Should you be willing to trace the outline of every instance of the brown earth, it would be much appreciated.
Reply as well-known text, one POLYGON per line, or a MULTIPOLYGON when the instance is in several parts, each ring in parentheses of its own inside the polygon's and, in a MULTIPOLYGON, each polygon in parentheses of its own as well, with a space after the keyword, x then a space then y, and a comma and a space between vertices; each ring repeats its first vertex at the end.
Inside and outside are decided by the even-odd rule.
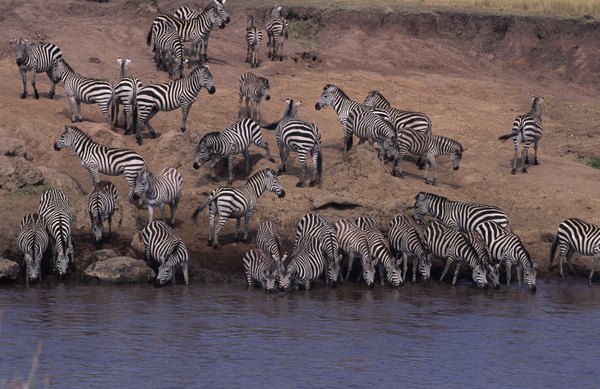
MULTIPOLYGON (((262 64, 255 72, 272 80, 271 100, 262 104, 262 114, 267 122, 280 118, 287 96, 305 102, 299 114, 317 124, 323 137, 324 163, 322 188, 295 188, 299 168, 294 154, 288 162, 288 174, 279 177, 288 193, 282 200, 267 192, 260 200, 251 222, 251 241, 257 225, 266 218, 278 222, 289 249, 296 223, 305 212, 315 210, 331 218, 371 215, 379 221, 385 231, 392 216, 409 211, 418 191, 430 191, 453 199, 497 205, 509 213, 515 229, 545 272, 556 226, 566 217, 578 217, 600 224, 600 172, 586 165, 585 160, 598 154, 600 134, 599 82, 600 60, 600 23, 590 20, 561 20, 439 12, 371 13, 322 13, 298 7, 287 11, 296 24, 308 19, 305 40, 318 44, 319 50, 308 53, 299 39, 286 42, 284 62, 266 60, 266 46, 261 49, 262 64), (326 83, 333 83, 360 102, 371 89, 378 89, 397 107, 426 112, 432 119, 434 132, 459 140, 466 148, 460 170, 453 172, 447 159, 442 158, 437 187, 426 186, 413 163, 404 163, 407 179, 392 178, 389 164, 381 166, 371 146, 358 146, 345 163, 341 158, 341 128, 331 108, 316 112, 313 107, 326 83), (528 112, 533 95, 545 97, 543 111, 544 137, 540 145, 540 165, 531 167, 528 174, 510 175, 513 152, 512 144, 498 142, 498 136, 509 132, 515 115, 528 112)), ((117 55, 134 59, 130 71, 146 84, 167 81, 167 74, 155 70, 145 39, 153 18, 161 12, 172 13, 180 4, 176 2, 114 1, 108 3, 68 0, 50 6, 43 0, 23 2, 12 0, 0 4, 0 85, 4 86, 0 99, 0 136, 26 141, 26 156, 44 175, 46 184, 12 189, 14 182, 0 189, 2 208, 0 255, 20 262, 16 241, 20 217, 36 210, 41 192, 54 185, 65 189, 75 210, 75 249, 80 273, 93 249, 89 242, 89 221, 84 209, 91 186, 88 174, 72 150, 56 152, 51 148, 65 124, 70 124, 68 102, 60 84, 54 101, 46 98, 50 82, 43 73, 37 77, 40 100, 33 99, 30 85, 28 99, 20 100, 21 84, 9 39, 19 37, 56 43, 77 73, 115 81, 117 55)), ((207 214, 203 211, 196 224, 189 216, 216 186, 225 184, 226 166, 220 168, 221 179, 217 184, 208 177, 208 167, 193 171, 194 150, 200 135, 226 127, 236 119, 238 110, 238 77, 250 68, 245 63, 244 30, 247 10, 242 3, 227 3, 233 21, 225 29, 212 31, 209 49, 210 64, 218 92, 212 96, 202 90, 188 117, 188 133, 180 133, 181 110, 160 113, 151 121, 161 136, 156 141, 145 134, 144 146, 138 146, 132 136, 109 132, 96 105, 83 105, 81 128, 100 143, 131 148, 142 154, 155 173, 168 166, 178 167, 184 178, 184 192, 174 231, 187 243, 192 255, 191 274, 196 280, 214 278, 214 273, 236 278, 242 273, 241 257, 249 246, 233 242, 234 221, 228 221, 223 231, 221 250, 206 248, 207 214)), ((123 255, 141 256, 129 247, 133 237, 145 224, 148 213, 121 202, 114 240, 103 245, 123 255)), ((262 157, 264 151, 251 145, 253 172, 266 166, 277 167, 262 157)), ((273 132, 262 131, 274 155, 278 154, 273 132)), ((108 177, 119 187, 121 197, 128 191, 123 177, 108 177)), ((237 164, 235 185, 243 185, 242 163, 237 164)), ((263 28, 268 9, 257 9, 258 20, 263 28)), ((590 259, 577 257, 583 273, 590 259)))

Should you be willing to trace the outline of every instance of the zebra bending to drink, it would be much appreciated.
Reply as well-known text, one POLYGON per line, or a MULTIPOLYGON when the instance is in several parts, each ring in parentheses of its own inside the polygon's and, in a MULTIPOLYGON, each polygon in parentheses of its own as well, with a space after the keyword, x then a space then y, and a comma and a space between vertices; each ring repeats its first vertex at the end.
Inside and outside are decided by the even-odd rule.
POLYGON ((351 272, 355 256, 361 256, 362 272, 362 276, 367 286, 372 287, 374 286, 375 265, 377 264, 371 256, 368 238, 364 230, 360 229, 354 222, 344 219, 339 219, 334 226, 341 251, 348 255, 348 261, 347 272, 345 280, 348 280, 351 272))
POLYGON ((250 72, 243 73, 239 80, 239 108, 238 117, 240 118, 246 116, 260 123, 261 118, 260 111, 260 105, 263 98, 268 101, 270 98, 270 84, 268 79, 250 72), (242 104, 245 98, 245 112, 242 108, 242 104))
POLYGON ((88 197, 88 212, 91 223, 92 241, 94 244, 98 244, 102 242, 103 238, 104 220, 108 221, 109 238, 112 238, 112 217, 115 211, 118 193, 117 187, 109 181, 103 180, 96 183, 93 190, 88 197))
POLYGON ((250 289, 253 285, 258 285, 268 292, 273 292, 277 290, 278 284, 278 280, 281 269, 279 262, 275 260, 265 252, 259 249, 251 249, 243 256, 243 261, 247 284, 250 289))
POLYGON ((49 238, 46 227, 46 223, 43 217, 37 213, 31 213, 24 216, 21 220, 21 229, 17 239, 17 244, 24 257, 23 263, 26 269, 26 282, 32 281, 37 279, 41 282, 42 277, 41 268, 42 257, 48 246, 49 238))
POLYGON ((500 262, 493 260, 490 254, 487 246, 483 239, 479 233, 474 231, 470 231, 465 234, 468 240, 475 250, 478 256, 481 260, 484 267, 486 271, 488 283, 491 283, 494 288, 499 289, 500 287, 499 277, 500 273, 499 270, 500 262))
POLYGON ((259 49, 262 44, 263 35, 262 30, 254 25, 254 15, 249 15, 247 20, 246 35, 247 51, 246 58, 245 62, 251 64, 251 68, 259 67, 258 54, 259 49))
POLYGON ((285 197, 285 192, 274 171, 268 168, 259 171, 249 178, 244 186, 235 188, 223 187, 217 188, 210 194, 207 202, 198 206, 192 216, 195 219, 200 211, 209 205, 209 217, 208 244, 212 244, 215 249, 219 244, 219 233, 228 218, 236 218, 236 230, 235 239, 237 240, 239 232, 240 223, 240 219, 244 217, 244 241, 248 242, 249 223, 252 213, 256 207, 258 198, 266 191, 274 192, 279 198, 285 197), (214 229, 214 240, 212 237, 212 232, 214 224, 214 220, 217 213, 220 217, 217 225, 214 229))
POLYGON ((282 258, 280 254, 282 243, 282 239, 275 224, 271 220, 266 220, 259 225, 256 236, 256 242, 258 249, 262 250, 267 255, 271 257, 275 262, 280 263, 282 262, 282 258))
POLYGON ((318 239, 309 235, 304 235, 297 241, 293 251, 289 258, 288 264, 281 273, 280 278, 280 288, 285 291, 292 285, 296 290, 301 286, 306 290, 310 289, 311 283, 315 281, 324 271, 326 264, 326 260, 320 248, 320 244, 318 239))
POLYGON ((406 279, 407 274, 408 260, 409 256, 413 258, 412 273, 412 282, 416 283, 417 268, 424 281, 428 282, 430 278, 431 268, 431 254, 427 246, 424 234, 421 230, 411 218, 403 215, 395 216, 391 221, 388 232, 388 237, 390 244, 391 251, 396 257, 398 261, 403 263, 403 279, 406 279))
POLYGON ((61 50, 55 45, 51 43, 41 43, 37 45, 30 45, 27 39, 23 39, 19 38, 19 40, 14 39, 11 43, 15 44, 16 58, 16 63, 19 68, 23 86, 23 93, 19 96, 23 99, 27 97, 27 73, 31 71, 31 84, 33 88, 35 98, 39 100, 39 94, 36 85, 36 74, 44 72, 46 73, 51 82, 51 87, 48 96, 51 100, 55 94, 55 85, 61 80, 55 68, 58 66, 57 60, 62 58, 61 50))
POLYGON ((145 260, 152 266, 154 262, 159 265, 157 274, 156 283, 161 286, 171 280, 174 285, 176 280, 174 272, 176 268, 180 268, 183 274, 185 284, 189 284, 188 271, 189 254, 184 242, 174 234, 170 227, 165 223, 161 221, 151 221, 141 232, 141 236, 145 252, 145 260))
POLYGON ((245 161, 245 171, 248 176, 250 169, 249 153, 248 148, 251 143, 265 149, 268 161, 275 162, 270 153, 268 143, 263 140, 260 126, 252 120, 247 118, 243 118, 235 122, 231 126, 220 131, 207 133, 200 141, 196 149, 195 160, 193 165, 194 169, 199 169, 202 164, 209 160, 212 155, 211 172, 211 178, 216 179, 215 166, 222 158, 228 158, 228 180, 227 185, 231 186, 233 179, 233 162, 235 155, 242 153, 245 161))
POLYGON ((181 196, 183 184, 183 179, 180 173, 174 168, 164 168, 158 176, 146 169, 140 170, 135 180, 134 201, 145 194, 147 202, 149 217, 148 222, 153 222, 153 209, 156 205, 160 208, 162 221, 166 223, 164 209, 167 204, 170 206, 171 214, 170 222, 173 226, 175 222, 175 215, 181 196))
POLYGON ((581 253, 583 255, 592 256, 592 266, 589 278, 589 283, 591 286, 596 264, 600 258, 600 227, 580 219, 574 218, 570 218, 563 221, 558 227, 558 231, 552 245, 550 256, 550 267, 553 267, 556 250, 559 247, 559 267, 560 277, 564 279, 563 270, 563 262, 566 258, 568 264, 571 272, 574 272, 572 261, 572 257, 575 252, 581 253))
POLYGON ((41 196, 38 213, 46 223, 46 228, 52 241, 53 263, 54 270, 60 278, 65 276, 69 267, 73 260, 73 249, 71 233, 72 215, 68 199, 65 193, 58 189, 48 189, 41 196))
POLYGON ((515 152, 511 174, 516 174, 516 167, 518 156, 519 145, 523 142, 522 159, 522 173, 528 173, 527 168, 524 166, 529 164, 528 153, 529 148, 533 142, 535 152, 533 164, 538 166, 538 142, 543 136, 541 112, 541 107, 544 99, 540 97, 534 97, 531 110, 526 114, 517 116, 513 122, 512 133, 500 136, 499 139, 505 141, 512 138, 514 146, 515 152))

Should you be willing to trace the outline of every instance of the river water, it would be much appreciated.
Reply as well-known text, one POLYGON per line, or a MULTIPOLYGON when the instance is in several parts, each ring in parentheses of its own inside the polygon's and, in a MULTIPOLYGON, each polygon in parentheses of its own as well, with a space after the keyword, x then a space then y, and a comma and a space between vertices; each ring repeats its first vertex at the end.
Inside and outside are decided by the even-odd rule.
POLYGON ((515 285, 497 290, 477 290, 468 285, 426 284, 408 285, 399 291, 379 286, 372 290, 351 283, 332 290, 318 284, 309 291, 269 295, 259 290, 246 290, 242 284, 213 284, 177 285, 160 289, 149 286, 117 286, 66 284, 0 287, 0 389, 27 380, 38 346, 41 352, 33 380, 37 387, 80 388, 276 387, 387 387, 588 388, 600 388, 600 284, 589 288, 585 280, 559 281, 538 280, 538 294, 533 295, 515 285))

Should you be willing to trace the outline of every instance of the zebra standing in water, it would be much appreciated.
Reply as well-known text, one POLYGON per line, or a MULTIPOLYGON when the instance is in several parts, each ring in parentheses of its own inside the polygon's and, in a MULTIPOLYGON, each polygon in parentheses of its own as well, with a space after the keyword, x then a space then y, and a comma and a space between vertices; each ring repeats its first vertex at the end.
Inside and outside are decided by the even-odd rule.
POLYGON ((444 155, 451 155, 453 170, 458 170, 464 149, 462 145, 458 142, 449 138, 439 135, 434 135, 430 134, 424 135, 417 131, 410 129, 404 129, 397 132, 398 156, 392 174, 404 178, 404 174, 402 173, 401 162, 405 155, 408 153, 418 156, 419 158, 424 157, 427 159, 424 178, 426 184, 436 185, 437 179, 437 166, 436 157, 444 155), (433 170, 433 179, 429 182, 428 175, 430 166, 433 170), (397 173, 396 169, 400 170, 397 173))
POLYGON ((411 218, 403 215, 398 215, 391 220, 388 232, 388 237, 392 253, 396 256, 398 262, 403 262, 403 279, 406 279, 408 269, 408 257, 413 257, 412 274, 412 282, 416 283, 417 268, 424 281, 428 282, 430 278, 431 268, 431 254, 427 246, 424 234, 411 218))
POLYGON ((266 220, 259 225, 256 236, 256 244, 258 248, 267 255, 271 257, 278 264, 283 262, 282 257, 280 254, 282 243, 282 239, 275 224, 272 221, 266 220))
POLYGON ((260 126, 252 120, 244 117, 225 129, 220 131, 207 133, 199 142, 197 147, 193 166, 196 170, 212 156, 211 171, 211 178, 216 179, 215 166, 222 158, 228 158, 228 180, 227 185, 230 186, 233 180, 233 163, 235 155, 242 153, 244 157, 246 175, 248 175, 250 170, 250 164, 248 147, 252 143, 265 149, 267 155, 266 158, 271 162, 275 162, 270 153, 268 143, 263 140, 260 126))
POLYGON ((540 97, 534 97, 531 110, 526 114, 517 116, 514 121, 511 134, 499 136, 499 140, 505 141, 511 137, 514 145, 515 152, 511 174, 516 174, 516 167, 518 156, 518 152, 520 143, 524 144, 522 152, 522 173, 528 173, 527 168, 524 166, 529 164, 528 151, 532 143, 534 144, 534 159, 533 164, 538 166, 538 143, 543 135, 542 127, 541 108, 544 99, 540 97))
POLYGON ((183 70, 184 64, 188 63, 189 59, 185 58, 183 41, 177 31, 170 29, 164 29, 157 34, 154 41, 154 61, 156 65, 156 70, 166 70, 169 74, 169 78, 173 80, 183 78, 184 75, 183 70))
POLYGON ((112 121, 110 115, 115 96, 113 86, 111 83, 105 80, 95 79, 77 74, 63 58, 58 58, 56 70, 63 82, 65 93, 69 99, 71 118, 71 122, 82 121, 81 110, 81 103, 92 104, 98 104, 104 117, 104 121, 112 128, 112 121))
POLYGON ((326 260, 322 252, 319 247, 320 245, 319 240, 313 236, 308 235, 304 235, 297 241, 286 267, 281 273, 280 278, 280 288, 285 291, 292 285, 296 290, 301 286, 306 290, 310 289, 311 283, 318 279, 324 271, 326 264, 326 260))
POLYGON ((74 126, 65 126, 64 131, 54 145, 54 150, 59 151, 65 148, 73 148, 81 160, 82 166, 88 170, 93 185, 97 184, 99 180, 99 173, 114 176, 124 174, 125 178, 130 190, 127 200, 131 200, 135 189, 135 180, 139 171, 145 167, 145 162, 141 155, 129 149, 106 147, 95 142, 78 128, 74 126))
POLYGON ((235 239, 237 240, 239 232, 240 218, 244 217, 244 241, 248 241, 249 223, 252 213, 256 207, 258 198, 266 191, 274 192, 279 198, 285 197, 285 193, 274 171, 268 168, 259 171, 249 178, 244 186, 235 188, 221 187, 214 190, 209 197, 207 202, 198 206, 192 216, 195 219, 200 211, 209 205, 209 217, 208 244, 210 245, 212 240, 213 248, 217 248, 219 244, 218 240, 220 231, 228 218, 236 218, 236 230, 235 239), (214 229, 214 239, 212 239, 212 232, 214 224, 214 220, 217 213, 220 217, 217 225, 214 229))
POLYGON ((53 267, 59 277, 66 275, 69 265, 73 260, 73 248, 71 234, 72 215, 68 199, 65 193, 58 189, 51 189, 46 191, 42 194, 38 210, 39 215, 46 221, 46 228, 52 241, 53 255, 53 267))
POLYGON ((247 72, 242 74, 239 80, 239 110, 238 117, 240 118, 246 116, 254 120, 260 124, 261 115, 260 114, 260 105, 263 98, 268 101, 270 98, 270 87, 269 80, 264 77, 258 76, 251 72, 247 72), (245 97, 245 111, 242 110, 242 103, 245 97), (254 110, 252 107, 254 104, 254 110))
POLYGON ((118 122, 119 104, 122 103, 124 107, 124 110, 126 133, 133 131, 137 117, 137 92, 141 89, 142 85, 141 81, 135 77, 129 76, 128 73, 128 68, 132 61, 129 56, 125 61, 120 57, 116 59, 119 69, 118 80, 114 85, 114 106, 113 104, 114 114, 110 115, 114 117, 114 125, 117 126, 118 122))
POLYGON ((102 242, 103 236, 104 220, 108 220, 109 238, 112 238, 112 217, 116 209, 116 205, 118 193, 117 187, 109 181, 103 180, 96 183, 93 190, 88 197, 88 212, 91 222, 92 241, 94 244, 98 244, 102 242))
POLYGON ((164 208, 167 203, 170 206, 171 214, 170 224, 175 225, 175 215, 181 196, 183 184, 183 179, 180 173, 174 168, 164 168, 161 172, 159 176, 155 176, 153 173, 146 169, 139 170, 135 182, 135 186, 133 198, 137 200, 145 194, 147 202, 149 217, 148 222, 153 222, 153 207, 157 206, 160 208, 162 220, 166 223, 164 212, 164 208))
POLYGON ((364 101, 365 105, 374 109, 376 113, 381 114, 390 120, 396 131, 406 128, 410 128, 423 134, 424 135, 432 132, 431 119, 426 114, 419 112, 405 111, 392 107, 389 101, 377 90, 371 90, 366 97, 364 101))
POLYGON ((482 262, 477 253, 463 232, 450 228, 439 222, 434 220, 427 227, 425 231, 426 244, 434 255, 445 261, 445 266, 439 281, 440 283, 447 273, 451 264, 456 261, 456 267, 453 278, 452 285, 456 284, 457 279, 462 262, 467 263, 472 269, 472 277, 477 286, 481 288, 487 286, 487 273, 482 262))
POLYGON ((308 185, 312 187, 321 183, 322 167, 321 137, 318 129, 315 124, 297 117, 298 108, 302 102, 287 98, 286 101, 286 108, 284 112, 283 117, 277 124, 276 129, 276 140, 279 148, 281 160, 281 166, 278 171, 278 175, 286 171, 285 165, 290 151, 294 151, 298 153, 298 158, 301 168, 301 175, 296 187, 304 187, 307 165, 306 160, 309 153, 312 157, 314 170, 312 178, 308 185))
POLYGON ((570 218, 563 221, 558 227, 558 231, 551 248, 550 259, 550 269, 553 265, 557 246, 559 249, 559 267, 560 277, 564 279, 563 270, 563 262, 565 257, 572 273, 574 271, 572 261, 572 257, 575 251, 587 256, 593 256, 592 263, 592 268, 589 277, 589 284, 592 285, 592 280, 595 270, 596 263, 600 258, 600 227, 580 219, 576 218, 570 218))
POLYGON ((268 47, 269 49, 268 56, 273 62, 278 51, 280 61, 283 61, 283 44, 286 39, 288 39, 288 22, 282 15, 282 11, 281 7, 277 7, 272 11, 271 18, 266 22, 266 27, 268 39, 268 47))
POLYGON ((520 238, 515 234, 507 231, 494 222, 488 221, 478 225, 476 231, 480 234, 488 249, 492 260, 505 263, 506 269, 506 285, 510 285, 511 275, 511 266, 517 265, 517 272, 518 286, 521 287, 522 273, 524 273, 524 279, 531 293, 536 293, 536 281, 538 264, 532 261, 531 257, 520 238))
POLYGON ((153 262, 159 265, 157 274, 156 283, 162 286, 170 280, 175 284, 175 268, 180 268, 183 274, 185 284, 189 284, 188 271, 189 253, 183 241, 178 237, 174 235, 170 227, 165 223, 161 221, 152 221, 140 233, 144 247, 145 255, 145 260, 152 266, 153 262))
POLYGON ((268 292, 273 292, 277 290, 278 284, 278 280, 281 269, 280 264, 262 250, 258 249, 251 249, 243 256, 243 261, 247 284, 249 288, 258 283, 262 288, 268 292))
POLYGON ((324 217, 313 213, 306 213, 299 222, 296 229, 295 241, 294 248, 301 238, 306 235, 315 237, 319 242, 319 246, 323 255, 326 259, 327 265, 327 283, 331 286, 336 286, 339 279, 341 282, 340 271, 340 265, 342 258, 338 241, 335 229, 324 217))
POLYGON ((60 80, 56 71, 57 63, 58 59, 62 58, 61 50, 55 45, 51 43, 41 43, 37 45, 30 45, 27 39, 20 39, 17 41, 16 39, 11 42, 15 44, 16 56, 16 63, 19 68, 23 86, 23 93, 19 96, 23 99, 27 97, 27 72, 31 72, 31 84, 34 90, 34 97, 39 100, 39 95, 36 86, 36 74, 45 72, 51 81, 51 87, 48 96, 51 100, 55 94, 55 86, 60 80))
POLYGON ((367 286, 372 287, 374 286, 375 265, 377 264, 371 256, 368 238, 364 230, 360 229, 354 222, 344 219, 339 219, 334 225, 337 237, 341 251, 348 255, 348 260, 347 273, 345 279, 347 281, 351 272, 355 256, 361 256, 362 270, 362 276, 367 286))
POLYGON ((136 130, 136 137, 138 144, 142 145, 141 130, 141 125, 144 124, 150 132, 153 138, 157 137, 155 131, 148 121, 160 111, 171 111, 181 107, 182 115, 181 131, 185 133, 187 118, 192 105, 196 100, 199 92, 202 87, 206 88, 209 94, 214 94, 216 90, 214 84, 213 77, 208 66, 204 65, 196 68, 187 77, 167 83, 147 85, 141 88, 138 93, 137 100, 138 112, 139 116, 137 121, 136 130))
POLYGON ((259 49, 262 44, 263 35, 262 30, 254 25, 254 15, 249 15, 248 17, 246 31, 247 53, 245 63, 250 63, 252 68, 257 68, 259 64, 258 57, 258 53, 259 49))
POLYGON ((450 227, 458 229, 464 232, 475 231, 478 224, 487 221, 492 221, 508 231, 511 231, 510 220, 506 213, 498 207, 488 205, 472 203, 466 203, 458 201, 452 201, 445 197, 426 192, 420 192, 415 198, 415 203, 413 209, 414 218, 418 221, 422 221, 424 215, 428 213, 446 225, 450 227))
POLYGON ((500 274, 499 270, 500 262, 493 260, 490 254, 487 246, 483 239, 479 233, 475 231, 470 231, 465 234, 470 244, 472 245, 481 261, 486 271, 488 283, 491 283, 495 289, 500 289, 500 283, 499 278, 500 274))
POLYGON ((372 258, 378 263, 381 285, 384 285, 384 266, 387 278, 389 284, 395 287, 399 287, 403 285, 404 281, 401 271, 391 253, 389 242, 381 232, 378 225, 374 219, 370 217, 360 217, 356 219, 356 225, 366 232, 372 258))
POLYGON ((24 216, 21 220, 21 230, 17 239, 17 244, 24 257, 23 262, 26 268, 26 282, 32 281, 37 279, 41 282, 42 277, 41 268, 41 263, 44 253, 48 246, 49 239, 46 227, 46 223, 43 217, 37 213, 31 213, 24 216))

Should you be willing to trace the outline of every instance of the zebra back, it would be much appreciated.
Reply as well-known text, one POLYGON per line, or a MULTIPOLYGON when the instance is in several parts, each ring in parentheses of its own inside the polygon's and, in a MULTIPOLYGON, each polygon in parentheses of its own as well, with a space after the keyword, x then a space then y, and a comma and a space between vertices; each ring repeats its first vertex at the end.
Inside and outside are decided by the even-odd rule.
POLYGON ((277 290, 280 267, 277 261, 276 261, 264 251, 259 249, 257 250, 251 249, 244 255, 243 260, 244 268, 248 287, 252 287, 255 283, 259 285, 268 292, 272 292, 277 290))
POLYGON ((65 193, 58 189, 49 189, 41 195, 38 213, 43 217, 46 222, 46 227, 50 237, 52 238, 53 246, 54 268, 58 275, 62 276, 66 274, 70 262, 73 256, 73 250, 71 238, 71 231, 72 215, 68 199, 65 193))
POLYGON ((431 266, 431 260, 429 248, 427 246, 425 237, 422 231, 410 217, 402 215, 398 215, 391 220, 388 232, 388 236, 391 250, 403 264, 404 272, 403 276, 406 278, 408 256, 413 257, 413 262, 412 277, 413 283, 416 282, 417 266, 423 279, 427 282, 430 278, 431 266), (402 258, 398 257, 402 254, 402 258))
POLYGON ((349 277, 351 270, 354 256, 357 255, 361 257, 362 273, 365 283, 369 286, 373 286, 375 271, 374 262, 371 256, 369 241, 365 231, 361 229, 352 221, 345 219, 340 219, 334 225, 340 249, 349 256, 348 269, 346 279, 349 277))
POLYGON ((406 128, 410 128, 423 134, 431 133, 431 120, 427 115, 421 112, 409 111, 402 110, 392 107, 389 101, 377 90, 371 90, 366 97, 364 103, 365 105, 374 109, 376 113, 387 116, 388 120, 392 123, 396 131, 406 128))
POLYGON ((304 235, 298 240, 297 245, 289 257, 289 261, 287 265, 286 270, 293 284, 297 286, 302 285, 305 289, 309 289, 311 282, 315 281, 323 272, 326 265, 326 261, 321 252, 318 239, 309 235, 304 235))
POLYGON ((110 220, 116 208, 116 204, 118 193, 116 186, 109 181, 102 180, 97 183, 88 198, 88 213, 90 217, 92 225, 92 235, 95 243, 102 241, 103 231, 103 219, 109 219, 109 229, 110 227, 110 220))
POLYGON ((261 223, 257 229, 256 240, 257 247, 272 258, 275 262, 279 263, 281 260, 280 252, 282 243, 282 239, 279 233, 276 225, 272 221, 266 220, 261 223))
POLYGON ((176 242, 172 252, 167 256, 165 262, 159 265, 156 281, 157 285, 165 285, 170 279, 174 285, 176 280, 174 272, 176 268, 181 268, 184 278, 185 285, 189 284, 188 266, 189 258, 189 254, 187 248, 181 239, 175 237, 176 242))

